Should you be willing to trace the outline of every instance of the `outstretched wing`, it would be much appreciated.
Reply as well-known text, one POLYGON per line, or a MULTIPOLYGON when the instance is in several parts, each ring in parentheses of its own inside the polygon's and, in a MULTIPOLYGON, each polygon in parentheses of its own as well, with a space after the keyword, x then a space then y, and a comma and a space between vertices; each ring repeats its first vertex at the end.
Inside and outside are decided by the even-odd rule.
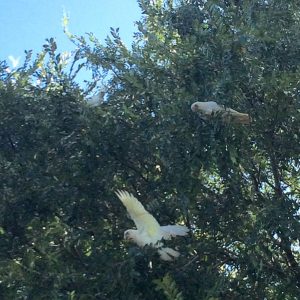
POLYGON ((166 226, 161 226, 161 229, 163 234, 163 238, 165 239, 169 239, 172 237, 179 236, 183 236, 187 235, 187 234, 189 230, 186 226, 180 225, 168 225, 166 226))
POLYGON ((161 239, 158 237, 160 234, 160 226, 156 219, 148 212, 147 212, 142 204, 131 194, 125 191, 120 191, 119 189, 116 193, 116 194, 126 208, 130 216, 134 222, 138 230, 142 231, 146 231, 149 235, 149 236, 154 238, 161 239))

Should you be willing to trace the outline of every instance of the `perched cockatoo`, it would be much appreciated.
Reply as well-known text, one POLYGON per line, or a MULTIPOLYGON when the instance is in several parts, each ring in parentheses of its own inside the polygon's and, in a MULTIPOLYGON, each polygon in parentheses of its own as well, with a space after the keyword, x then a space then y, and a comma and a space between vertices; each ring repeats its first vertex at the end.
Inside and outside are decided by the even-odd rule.
POLYGON ((104 97, 105 93, 104 91, 100 91, 100 92, 87 99, 88 103, 92 106, 96 106, 102 104, 104 101, 104 97))
POLYGON ((173 249, 166 247, 162 247, 161 239, 171 239, 171 237, 180 236, 186 236, 189 230, 186 226, 178 225, 174 225, 160 226, 156 219, 148 212, 147 212, 142 204, 131 194, 125 191, 117 191, 116 194, 126 208, 130 216, 134 222, 138 230, 129 229, 124 232, 124 239, 131 240, 136 243, 139 247, 143 247, 146 245, 150 245, 158 249, 159 254, 161 259, 167 261, 171 261, 179 256, 181 254, 179 252, 173 249))
POLYGON ((210 101, 206 102, 196 102, 191 105, 191 108, 193 112, 198 112, 202 115, 204 119, 206 119, 210 117, 215 113, 219 113, 222 115, 222 119, 227 122, 230 121, 241 124, 248 124, 252 121, 251 120, 248 114, 238 112, 230 108, 228 108, 222 105, 220 105, 213 101, 210 101))

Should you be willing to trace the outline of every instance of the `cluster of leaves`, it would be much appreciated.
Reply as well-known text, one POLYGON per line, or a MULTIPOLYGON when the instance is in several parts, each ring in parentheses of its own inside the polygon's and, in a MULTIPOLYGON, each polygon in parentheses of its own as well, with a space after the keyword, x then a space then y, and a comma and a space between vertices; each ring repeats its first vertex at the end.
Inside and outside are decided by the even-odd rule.
POLYGON ((61 55, 57 55, 55 42, 50 39, 37 59, 31 64, 30 52, 23 68, 8 74, 6 63, 1 63, 0 86, 0 187, 1 191, 0 214, 0 297, 4 299, 167 299, 257 299, 297 299, 300 290, 299 219, 299 135, 300 121, 299 110, 300 18, 298 1, 250 1, 182 0, 178 2, 139 0, 144 18, 137 23, 138 30, 130 50, 124 45, 117 30, 113 30, 103 46, 92 33, 86 38, 68 34, 77 46, 75 59, 68 72, 61 55), (162 224, 185 223, 191 228, 191 236, 168 242, 171 246, 179 245, 182 256, 172 263, 161 262, 152 248, 139 249, 122 241, 123 231, 133 226, 114 194, 115 189, 125 189, 134 193, 162 224), (191 112, 190 106, 193 102, 211 100, 250 114, 252 119, 250 127, 222 123, 218 118, 205 122, 191 112), (77 61, 82 58, 86 59, 85 66, 106 84, 105 102, 94 108, 82 96, 89 91, 83 91, 73 82, 82 65, 77 61))

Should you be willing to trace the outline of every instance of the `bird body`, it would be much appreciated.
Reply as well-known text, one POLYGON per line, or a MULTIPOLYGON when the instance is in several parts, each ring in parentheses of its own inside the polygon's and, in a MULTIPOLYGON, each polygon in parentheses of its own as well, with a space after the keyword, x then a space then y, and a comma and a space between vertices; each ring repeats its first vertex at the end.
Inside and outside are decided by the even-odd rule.
POLYGON ((101 91, 91 97, 87 99, 88 103, 93 106, 101 105, 104 101, 105 92, 103 91, 101 91))
POLYGON ((220 105, 213 101, 208 101, 206 102, 196 102, 191 105, 191 108, 193 112, 199 112, 204 119, 210 118, 215 113, 219 113, 222 115, 222 119, 227 122, 230 121, 241 124, 249 124, 251 121, 249 114, 241 113, 237 111, 230 108, 228 108, 222 105, 220 105))
POLYGON ((171 248, 163 247, 162 239, 170 239, 176 236, 186 236, 189 230, 186 226, 178 225, 171 225, 161 226, 157 221, 144 207, 133 195, 125 191, 117 191, 116 194, 126 208, 131 218, 134 222, 137 228, 136 230, 132 229, 126 230, 123 237, 127 240, 131 240, 136 243, 139 247, 143 247, 147 245, 150 245, 158 249, 159 254, 161 259, 167 261, 171 261, 180 255, 179 252, 171 248))

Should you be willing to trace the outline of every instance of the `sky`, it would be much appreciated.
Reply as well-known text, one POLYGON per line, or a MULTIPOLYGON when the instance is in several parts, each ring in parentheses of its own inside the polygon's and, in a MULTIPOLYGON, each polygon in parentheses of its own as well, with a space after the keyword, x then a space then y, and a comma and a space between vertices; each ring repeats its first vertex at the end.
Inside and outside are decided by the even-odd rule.
POLYGON ((129 46, 133 39, 133 34, 137 29, 133 22, 140 20, 141 16, 141 11, 136 0, 0 0, 0 22, 1 26, 0 37, 0 61, 5 60, 13 67, 20 66, 25 57, 24 50, 33 50, 35 54, 41 50, 46 38, 54 37, 58 45, 59 52, 72 50, 76 47, 71 43, 63 32, 62 19, 64 12, 69 16, 69 29, 72 34, 79 35, 83 35, 87 32, 92 32, 102 43, 109 32, 111 27, 115 28, 119 27, 122 40, 129 46))

